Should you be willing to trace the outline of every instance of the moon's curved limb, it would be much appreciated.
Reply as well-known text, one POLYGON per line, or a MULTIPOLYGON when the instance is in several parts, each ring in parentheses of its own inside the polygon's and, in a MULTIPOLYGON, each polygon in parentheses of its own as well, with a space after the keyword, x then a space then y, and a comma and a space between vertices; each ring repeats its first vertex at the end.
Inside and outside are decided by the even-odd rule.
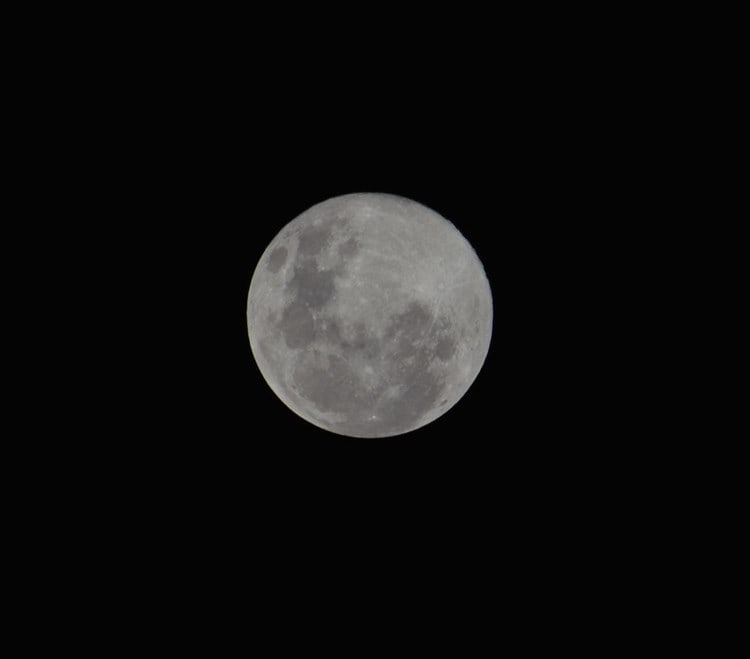
POLYGON ((311 208, 287 225, 274 239, 261 257, 252 279, 248 301, 248 326, 252 351, 265 380, 281 400, 298 415, 325 430, 356 437, 387 437, 405 433, 430 423, 454 405, 472 384, 487 355, 492 329, 492 301, 489 283, 476 253, 453 225, 435 212, 411 200, 384 194, 354 194, 330 199, 311 208))

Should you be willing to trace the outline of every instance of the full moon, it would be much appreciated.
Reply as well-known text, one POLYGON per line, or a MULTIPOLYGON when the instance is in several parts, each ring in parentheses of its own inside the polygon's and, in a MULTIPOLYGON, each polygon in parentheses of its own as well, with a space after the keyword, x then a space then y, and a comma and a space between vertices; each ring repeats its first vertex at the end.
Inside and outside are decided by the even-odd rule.
POLYGON ((478 255, 454 225, 436 212, 412 200, 387 194, 351 194, 329 199, 308 209, 284 227, 265 250, 254 272, 249 289, 247 316, 251 350, 264 379, 282 402, 303 419, 330 432, 351 437, 377 438, 401 435, 431 423, 459 401, 477 377, 488 352, 492 329, 492 298, 489 284, 478 255))

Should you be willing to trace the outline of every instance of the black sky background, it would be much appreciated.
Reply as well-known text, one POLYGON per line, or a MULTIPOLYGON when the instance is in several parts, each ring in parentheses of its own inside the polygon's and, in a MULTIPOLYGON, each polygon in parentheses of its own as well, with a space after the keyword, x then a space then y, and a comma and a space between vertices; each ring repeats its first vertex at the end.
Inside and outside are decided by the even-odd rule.
POLYGON ((637 149, 637 122, 622 91, 619 57, 597 58, 605 35, 583 44, 549 30, 542 39, 535 23, 515 34, 506 24, 495 34, 455 42, 427 30, 405 36, 390 26, 391 41, 380 44, 345 31, 324 42, 309 31, 293 51, 248 37, 241 29, 217 32, 143 27, 137 37, 101 32, 85 45, 71 44, 72 60, 48 65, 55 87, 57 159, 48 166, 75 173, 73 185, 61 186, 61 199, 72 199, 67 235, 76 231, 95 267, 81 267, 81 278, 91 290, 100 350, 97 403, 87 422, 111 441, 84 446, 101 457, 103 482, 133 474, 145 492, 175 492, 194 501, 214 500, 215 515, 255 499, 304 507, 304 502, 385 510, 405 520, 459 507, 462 515, 490 515, 501 500, 515 500, 507 515, 540 497, 554 502, 561 493, 584 496, 612 478, 628 449, 617 440, 630 429, 610 380, 628 354, 628 343, 611 336, 631 321, 613 305, 622 282, 610 267, 637 222, 627 194, 640 172, 628 170, 626 155, 637 149), (370 191, 400 194, 428 206, 453 222, 477 251, 489 278, 494 300, 494 331, 486 364, 468 393, 442 418, 408 435, 381 441, 341 438, 308 424, 286 408, 265 383, 251 356, 245 308, 251 276, 263 251, 280 229, 307 208, 335 195, 370 191))
MULTIPOLYGON (((355 575, 374 592, 393 575, 407 575, 428 598, 490 582, 481 602, 515 582, 519 611, 536 597, 532 582, 557 593, 559 608, 580 586, 579 571, 591 574, 595 601, 599 567, 629 546, 628 523, 649 524, 635 503, 660 468, 643 421, 635 411, 659 406, 658 398, 632 384, 638 365, 638 341, 651 331, 647 317, 629 314, 641 257, 628 251, 630 241, 651 242, 648 218, 634 192, 659 183, 646 166, 640 125, 649 111, 627 94, 627 48, 605 49, 612 32, 602 27, 579 38, 546 15, 524 21, 472 19, 437 31, 386 17, 382 32, 332 28, 325 37, 294 15, 300 35, 276 34, 261 21, 181 24, 177 19, 140 21, 137 30, 101 30, 68 46, 80 56, 44 62, 51 90, 39 131, 49 130, 49 171, 66 173, 56 190, 43 190, 60 210, 45 241, 72 237, 83 256, 68 263, 83 294, 83 324, 69 306, 69 283, 53 282, 63 299, 58 312, 84 347, 65 353, 93 355, 94 369, 82 377, 90 390, 59 412, 72 431, 43 454, 61 482, 58 507, 65 537, 75 536, 76 523, 115 555, 119 578, 151 588, 158 581, 189 603, 202 588, 216 594, 228 583, 230 608, 263 581, 263 611, 285 598, 284 584, 312 584, 309 593, 327 592, 330 575, 355 575), (494 300, 494 330, 487 361, 467 394, 436 422, 407 435, 381 440, 346 439, 314 427, 287 409, 264 382, 250 351, 245 313, 250 280, 262 252, 282 227, 315 203, 349 192, 387 192, 414 199, 450 219, 474 247, 486 270, 494 300)), ((634 562, 617 562, 616 576, 625 581, 638 571, 634 562)), ((487 608, 471 617, 493 628, 494 610, 487 608)))
POLYGON ((478 491, 475 500, 495 500, 495 488, 572 486, 560 472, 580 473, 580 463, 601 449, 599 435, 620 432, 621 421, 602 412, 612 403, 599 383, 611 358, 602 338, 615 319, 606 307, 607 285, 596 273, 615 254, 618 221, 626 206, 608 156, 622 148, 624 128, 607 110, 614 92, 605 85, 609 71, 588 60, 585 73, 573 50, 564 62, 545 52, 479 43, 469 57, 457 60, 425 43, 423 53, 384 61, 372 55, 348 67, 338 51, 323 57, 279 60, 247 42, 213 40, 204 48, 174 49, 106 63, 88 121, 94 135, 90 156, 98 201, 113 220, 101 229, 104 247, 97 258, 122 265, 121 282, 137 314, 111 310, 129 335, 114 358, 126 370, 136 368, 137 382, 118 421, 127 428, 129 461, 146 454, 155 474, 169 473, 178 479, 202 478, 214 487, 271 487, 293 498, 351 487, 373 501, 407 491, 449 498, 452 488, 478 491), (487 272, 494 298, 494 332, 486 364, 466 396, 441 419, 409 435, 384 441, 340 438, 304 422, 277 400, 260 375, 250 352, 246 323, 246 302, 250 279, 263 250, 283 226, 312 205, 335 195, 359 191, 389 192, 417 200, 451 220, 475 248, 487 272))
POLYGON ((414 74, 396 78, 365 70, 310 80, 304 72, 283 80, 283 95, 251 78, 236 87, 213 75, 168 94, 163 108, 145 118, 146 127, 123 139, 132 189, 122 226, 138 246, 134 264, 146 264, 141 333, 146 345, 144 417, 156 420, 159 441, 144 440, 160 465, 183 461, 190 470, 211 465, 211 482, 225 484, 223 473, 244 484, 257 478, 264 488, 275 482, 292 497, 351 487, 374 501, 406 491, 449 497, 450 489, 477 490, 476 499, 493 500, 495 488, 561 480, 561 463, 576 471, 580 455, 599 450, 596 434, 611 431, 614 420, 602 418, 597 380, 602 364, 590 357, 608 319, 597 312, 603 295, 593 271, 607 257, 609 231, 595 215, 609 181, 598 160, 599 140, 581 135, 592 129, 578 113, 566 114, 556 94, 527 88, 528 79, 498 82, 487 74, 471 81, 414 74), (250 277, 265 247, 284 225, 310 206, 332 196, 358 191, 388 192, 415 199, 450 219, 474 246, 487 272, 494 298, 494 334, 486 364, 469 392, 450 412, 428 426, 406 436, 387 440, 357 440, 338 437, 308 424, 285 407, 265 384, 250 354, 245 313, 250 277))

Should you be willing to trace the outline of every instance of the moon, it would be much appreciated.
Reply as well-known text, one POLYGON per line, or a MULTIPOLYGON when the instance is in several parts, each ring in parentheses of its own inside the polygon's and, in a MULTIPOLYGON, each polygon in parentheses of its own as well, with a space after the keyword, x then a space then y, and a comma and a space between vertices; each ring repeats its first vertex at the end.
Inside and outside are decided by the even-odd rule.
POLYGON ((297 415, 320 428, 341 435, 360 438, 378 438, 402 435, 431 423, 455 405, 472 385, 486 358, 492 333, 492 296, 486 274, 476 252, 451 222, 418 202, 388 194, 360 193, 335 197, 313 206, 286 225, 267 247, 252 275, 247 306, 248 329, 252 353, 263 377, 280 400, 297 415))

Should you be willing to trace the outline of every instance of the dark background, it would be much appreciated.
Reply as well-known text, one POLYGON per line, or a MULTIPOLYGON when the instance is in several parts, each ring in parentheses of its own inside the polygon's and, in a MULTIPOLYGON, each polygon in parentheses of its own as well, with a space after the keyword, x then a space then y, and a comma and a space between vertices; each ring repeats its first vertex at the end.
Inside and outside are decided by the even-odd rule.
POLYGON ((361 501, 423 501, 423 497, 468 500, 481 507, 521 487, 525 502, 550 488, 576 489, 571 477, 603 449, 597 434, 616 432, 617 418, 603 421, 601 403, 607 400, 597 381, 607 359, 596 350, 609 318, 601 313, 604 292, 596 275, 597 263, 608 260, 612 236, 595 214, 608 181, 595 152, 561 111, 543 111, 554 99, 524 93, 522 85, 499 97, 476 83, 465 87, 414 79, 359 83, 333 78, 325 89, 309 88, 303 76, 287 84, 294 90, 276 99, 266 87, 256 93, 213 97, 214 106, 200 102, 186 115, 171 116, 147 135, 155 139, 135 176, 137 187, 146 186, 145 215, 135 223, 158 283, 147 298, 159 323, 147 320, 157 367, 143 375, 159 393, 146 406, 156 416, 167 446, 166 461, 182 460, 222 486, 258 482, 260 489, 303 501, 331 490, 339 504, 361 501), (494 334, 486 364, 468 394, 444 417, 407 436, 382 441, 340 438, 304 422, 277 400, 260 375, 250 353, 246 324, 246 301, 251 275, 265 247, 283 226, 312 205, 330 197, 356 191, 390 192, 418 200, 451 220, 475 248, 486 270, 494 296, 494 334))
POLYGON ((606 481, 616 463, 611 445, 600 440, 621 433, 626 421, 611 411, 617 397, 606 383, 614 358, 608 332, 625 321, 609 303, 620 284, 605 271, 618 254, 628 202, 620 168, 635 124, 622 118, 623 100, 609 83, 620 65, 616 57, 600 62, 573 46, 558 58, 552 41, 545 51, 512 40, 499 44, 479 39, 463 57, 428 39, 407 56, 382 59, 376 51, 347 66, 344 47, 285 59, 248 40, 212 38, 204 44, 178 37, 113 54, 80 81, 92 102, 74 110, 86 129, 87 186, 94 190, 90 209, 108 219, 92 226, 99 245, 94 257, 116 275, 124 296, 105 302, 102 325, 123 336, 108 367, 130 384, 126 399, 110 394, 114 432, 123 434, 121 464, 137 463, 146 483, 175 479, 176 487, 246 493, 247 488, 302 502, 330 492, 338 504, 457 499, 479 510, 505 496, 531 501, 536 496, 575 492, 582 478, 606 481), (408 435, 383 441, 340 438, 304 422, 274 397, 254 363, 247 338, 246 303, 250 279, 263 250, 283 226, 312 205, 335 195, 359 191, 389 192, 417 200, 451 220, 475 248, 487 272, 494 298, 494 334, 485 366, 466 396, 438 421, 408 435))
POLYGON ((65 325, 54 347, 69 358, 52 393, 69 392, 59 409, 34 411, 61 431, 31 443, 57 494, 43 499, 42 509, 57 525, 49 546, 69 545, 77 561, 102 568, 142 595, 224 604, 230 624, 245 621, 246 599, 266 611, 290 604, 285 588, 293 588, 303 610, 318 610, 335 577, 344 582, 336 597, 345 607, 363 593, 379 593, 412 624, 403 585, 437 603, 468 608, 473 623, 492 629, 500 614, 484 601, 501 599, 508 619, 526 617, 533 627, 538 606, 564 611, 586 577, 591 607, 639 576, 639 560, 657 550, 627 531, 632 525, 653 538, 673 517, 669 497, 652 503, 666 466, 650 436, 668 430, 645 419, 660 404, 658 372, 639 370, 639 342, 653 333, 647 301, 635 300, 632 285, 654 245, 647 192, 659 184, 660 150, 644 140, 643 124, 669 121, 653 100, 672 72, 641 75, 632 59, 640 45, 603 18, 594 31, 574 15, 569 29, 548 11, 525 19, 449 16, 442 31, 383 14, 322 34, 297 13, 274 28, 263 21, 189 15, 101 21, 81 39, 62 36, 64 57, 46 56, 28 85, 44 90, 45 99, 28 107, 44 150, 28 152, 57 184, 34 192, 55 209, 48 227, 30 223, 53 250, 65 239, 78 247, 62 256, 73 280, 53 279, 53 326, 65 325), (247 335, 246 304, 251 275, 266 246, 281 228, 307 208, 332 196, 357 191, 389 192, 420 201, 452 221, 473 245, 485 267, 494 298, 494 332, 486 363, 470 390, 444 417, 408 435, 382 440, 340 438, 304 422, 277 400, 254 364, 247 335))
MULTIPOLYGON (((499 531, 535 535, 540 527, 569 535, 582 506, 599 520, 622 503, 619 493, 604 503, 599 496, 622 469, 619 417, 607 414, 611 392, 602 383, 608 350, 599 351, 603 324, 600 283, 593 275, 597 261, 607 259, 607 238, 599 238, 601 218, 590 218, 600 199, 591 189, 601 176, 595 154, 583 153, 582 139, 567 144, 573 128, 553 129, 541 109, 549 100, 514 92, 498 97, 476 85, 466 89, 412 82, 357 85, 334 79, 326 90, 301 89, 269 101, 270 91, 212 96, 212 104, 197 102, 187 114, 177 110, 143 132, 149 147, 133 154, 132 188, 122 225, 136 245, 129 264, 139 283, 134 324, 135 373, 114 468, 127 464, 154 526, 204 524, 243 546, 255 536, 248 525, 284 541, 262 540, 253 550, 295 558, 297 543, 313 544, 337 537, 340 552, 394 552, 394 547, 445 528, 445 546, 469 542, 476 557, 491 551, 499 531), (356 191, 382 191, 410 197, 449 218, 474 246, 486 270, 494 298, 494 330, 487 362, 467 394, 444 417, 408 435, 380 440, 343 438, 312 426, 287 409, 266 384, 252 358, 247 334, 246 303, 251 276, 263 251, 279 230, 304 210, 329 197, 356 191)), ((533 553, 543 548, 520 541, 513 551, 533 553)), ((588 533, 591 516, 579 519, 588 533)))

